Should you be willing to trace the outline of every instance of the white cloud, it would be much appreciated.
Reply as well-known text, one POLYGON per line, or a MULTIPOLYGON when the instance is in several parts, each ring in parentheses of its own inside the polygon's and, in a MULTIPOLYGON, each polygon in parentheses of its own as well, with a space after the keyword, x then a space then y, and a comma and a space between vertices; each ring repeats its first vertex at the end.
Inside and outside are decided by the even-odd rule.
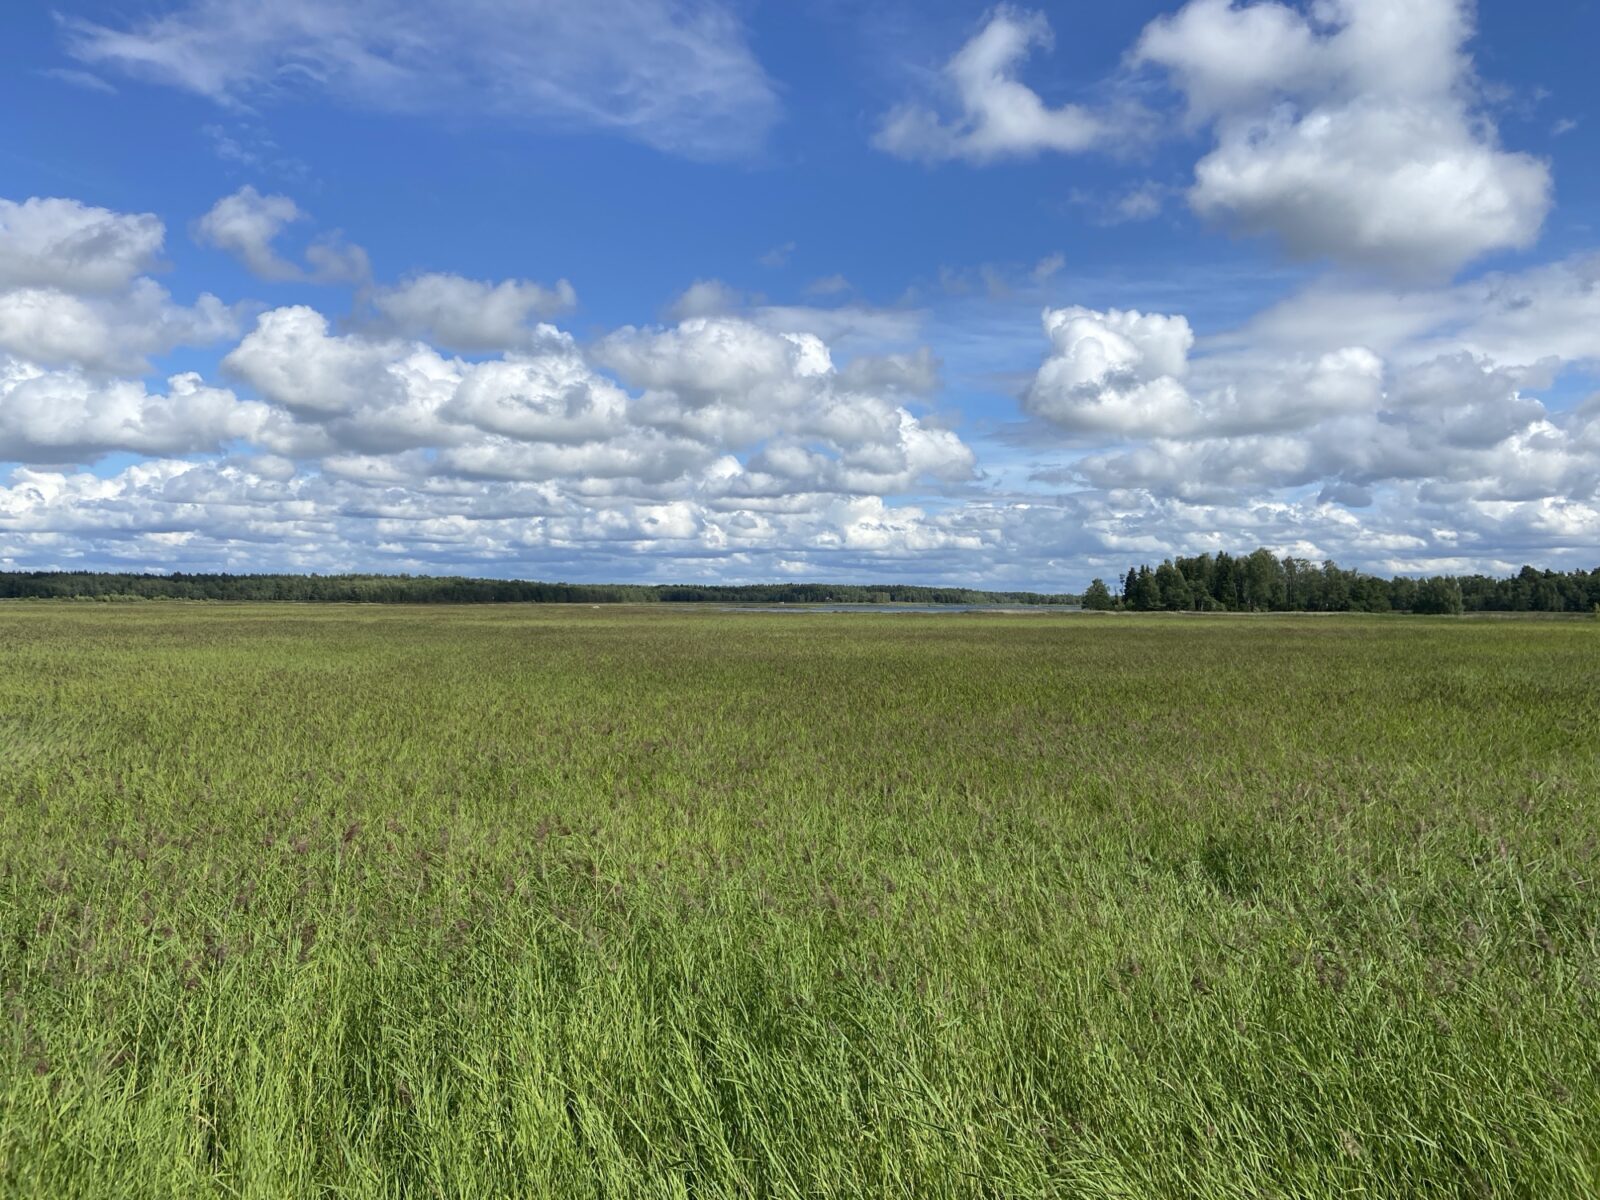
POLYGON ((820 296, 836 295, 853 291, 853 286, 847 277, 840 273, 834 274, 817 279, 807 285, 806 292, 811 295, 820 296))
POLYGON ((839 383, 847 391, 887 395, 926 395, 940 387, 940 360, 925 346, 912 352, 881 355, 861 355, 851 359, 839 370, 839 383))
POLYGON ((742 319, 724 317, 694 317, 668 330, 625 327, 602 340, 594 349, 596 361, 614 371, 626 384, 644 390, 643 404, 652 423, 723 443, 750 444, 815 400, 834 370, 830 354, 822 340, 811 334, 774 334, 742 319))
POLYGON ((1319 283, 1263 311, 1223 342, 1230 348, 1252 346, 1270 355, 1294 348, 1321 348, 1360 343, 1382 354, 1415 360, 1463 349, 1508 365, 1528 367, 1549 359, 1569 363, 1600 363, 1600 255, 1586 254, 1513 273, 1491 273, 1446 288, 1392 289, 1328 282, 1319 283))
MULTIPOLYGON (((1570 406, 1570 365, 1600 362, 1600 270, 1586 257, 1448 286, 1406 289, 1328 280, 1228 334, 1198 338, 1185 315, 1075 306, 1046 311, 1047 354, 1025 394, 1030 445, 974 447, 919 406, 940 387, 941 361, 920 342, 925 314, 898 308, 777 306, 707 284, 678 323, 619 329, 586 346, 543 320, 572 299, 564 287, 425 274, 363 296, 356 318, 339 325, 305 305, 267 311, 224 360, 239 393, 181 372, 162 385, 122 377, 174 344, 227 333, 234 314, 210 296, 185 309, 140 271, 154 268, 161 233, 67 200, 42 228, 0 247, 0 260, 22 273, 0 290, 0 458, 26 463, 0 484, 0 560, 28 565, 75 563, 302 569, 370 568, 580 577, 768 578, 797 564, 818 575, 1073 587, 1132 560, 1253 545, 1385 570, 1490 568, 1507 559, 1571 564, 1592 555, 1600 509, 1600 399, 1570 406), (151 457, 108 478, 56 469, 119 452, 151 457), (112 265, 63 249, 82 224, 104 228, 112 265)), ((983 317, 939 333, 959 380, 971 379, 971 343, 982 342, 997 375, 1017 368, 1017 336, 991 304, 983 317)))
POLYGON ((789 260, 796 248, 796 242, 788 241, 772 248, 760 256, 757 260, 759 265, 774 269, 782 268, 788 264, 789 260))
POLYGON ((195 225, 197 241, 235 255, 257 278, 272 281, 301 279, 301 268, 279 256, 272 245, 286 226, 306 217, 293 200, 283 195, 262 195, 252 186, 247 185, 219 200, 195 225))
POLYGON ((742 317, 693 318, 671 328, 619 330, 592 348, 592 362, 568 336, 546 325, 524 349, 476 364, 442 356, 426 343, 358 334, 336 335, 316 310, 298 307, 269 311, 225 360, 226 368, 270 402, 299 418, 303 443, 312 430, 328 444, 327 469, 352 480, 545 480, 595 501, 618 494, 761 498, 813 493, 903 492, 928 481, 959 482, 972 476, 975 457, 955 434, 923 423, 899 401, 933 384, 938 366, 927 354, 858 356, 840 373, 822 339, 807 333, 776 333, 742 317), (593 364, 605 365, 642 394, 632 396, 593 364))
POLYGON ((744 293, 717 279, 701 279, 695 281, 665 308, 663 315, 667 320, 676 322, 694 318, 722 315, 743 308, 748 300, 744 293))
POLYGON ((954 101, 954 113, 947 115, 921 104, 903 104, 888 113, 874 138, 874 146, 898 157, 933 162, 958 159, 979 163, 1005 158, 1033 156, 1045 151, 1079 152, 1101 145, 1117 128, 1106 116, 1072 103, 1053 108, 1015 76, 1032 50, 1053 47, 1053 34, 1044 14, 1002 4, 992 11, 983 27, 943 67, 941 85, 954 101))
POLYGON ((33 198, 20 203, 0 198, 0 288, 51 288, 73 293, 111 293, 127 288, 137 276, 156 267, 166 233, 163 223, 152 214, 122 214, 69 199, 33 198))
POLYGON ((0 350, 47 367, 77 367, 96 372, 143 371, 148 356, 164 353, 179 345, 201 345, 236 333, 234 313, 213 296, 203 294, 192 307, 175 304, 166 290, 140 272, 157 268, 165 230, 161 221, 150 214, 121 214, 67 199, 30 199, 20 203, 0 198, 0 350))
POLYGON ((204 294, 192 308, 173 304, 167 292, 150 279, 139 279, 122 295, 78 295, 52 288, 19 288, 0 291, 0 349, 51 367, 74 365, 97 371, 143 371, 148 356, 164 353, 180 345, 203 345, 234 335, 237 329, 235 315, 214 296, 204 294))
POLYGON ((798 492, 901 493, 924 481, 960 482, 972 476, 976 458, 954 433, 929 427, 892 398, 929 389, 936 381, 937 363, 925 354, 858 357, 838 371, 826 342, 812 333, 776 333, 752 321, 724 317, 691 319, 667 330, 621 329, 594 347, 595 358, 642 392, 634 413, 653 426, 724 449, 759 449, 741 469, 723 473, 721 488, 731 495, 792 495, 798 492))
POLYGON ((704 159, 741 155, 758 149, 779 111, 775 91, 750 50, 736 12, 715 0, 614 0, 584 5, 548 0, 467 0, 445 7, 419 0, 281 0, 266 6, 251 0, 188 0, 165 13, 114 25, 72 19, 66 23, 68 51, 79 60, 194 92, 234 108, 292 91, 320 92, 347 104, 381 111, 464 113, 610 131, 668 152, 704 159))
POLYGON ((325 316, 307 306, 295 306, 268 311, 259 318, 256 328, 223 360, 223 367, 241 378, 270 400, 290 410, 310 415, 346 413, 370 402, 398 394, 401 386, 390 374, 389 367, 407 352, 386 343, 331 336, 325 316))
POLYGON ((592 372, 568 340, 556 352, 482 363, 467 369, 443 413, 449 418, 507 438, 558 444, 571 444, 603 440, 622 434, 628 426, 628 397, 617 385, 592 372))
POLYGON ((1424 505, 1439 508, 1427 524, 1433 530, 1458 529, 1493 506, 1553 502, 1593 503, 1600 484, 1600 457, 1588 443, 1590 427, 1586 416, 1556 417, 1523 390, 1529 376, 1462 353, 1395 370, 1384 381, 1326 362, 1319 364, 1320 386, 1285 387, 1286 372, 1212 393, 1200 405, 1209 417, 1176 434, 1138 430, 1143 439, 1078 458, 1071 469, 1085 484, 1108 493, 1139 492, 1188 504, 1238 508, 1285 503, 1285 493, 1316 487, 1322 504, 1362 507, 1386 503, 1398 520, 1401 504, 1414 506, 1410 529, 1419 529, 1424 505), (1290 407, 1249 409, 1247 398, 1250 392, 1294 402, 1290 407))
POLYGON ((553 316, 574 308, 578 300, 571 284, 563 278, 550 288, 527 280, 508 280, 497 283, 477 281, 446 273, 429 273, 413 277, 401 284, 378 290, 371 299, 374 306, 398 334, 426 339, 459 351, 476 352, 517 348, 541 336, 540 328, 529 323, 534 319, 553 316))
POLYGON ((836 348, 876 348, 886 345, 901 345, 917 340, 926 313, 913 309, 876 307, 860 304, 848 304, 830 307, 769 304, 750 309, 744 315, 751 322, 772 332, 809 334, 836 348))
POLYGON ((479 440, 440 452, 438 470, 466 478, 559 482, 569 494, 605 495, 595 484, 620 480, 636 482, 644 490, 683 479, 689 472, 705 466, 711 456, 707 448, 696 440, 640 430, 602 441, 558 443, 503 439, 479 440))
POLYGON ((1244 232, 1276 236, 1292 257, 1332 257, 1391 272, 1426 275, 1447 272, 1491 250, 1526 247, 1535 240, 1549 205, 1550 177, 1544 164, 1526 155, 1508 154, 1485 142, 1457 113, 1372 100, 1296 116, 1282 109, 1263 120, 1222 133, 1217 149, 1198 165, 1190 200, 1199 215, 1229 221, 1244 232))
POLYGON ((1080 307, 1046 310, 1042 321, 1053 350, 1037 373, 1023 403, 1032 412, 1068 430, 1125 433, 1154 430, 1181 433, 1194 428, 1200 417, 1180 377, 1187 373, 1187 355, 1195 340, 1186 318, 1115 310, 1102 313, 1080 307))
POLYGON ((205 386, 198 374, 187 373, 170 378, 166 394, 151 394, 139 383, 127 380, 97 381, 77 371, 51 372, 0 357, 0 460, 54 463, 85 461, 115 450, 161 455, 216 451, 235 438, 261 442, 283 436, 285 423, 265 404, 239 401, 231 392, 205 386))
POLYGON ((117 89, 93 73, 72 68, 56 68, 44 68, 38 72, 43 76, 48 77, 81 89, 107 95, 117 95, 117 89))
POLYGON ((285 228, 307 216, 290 197, 276 194, 263 195, 249 184, 221 199, 194 225, 196 241, 232 254, 259 279, 268 281, 363 282, 371 273, 364 250, 339 241, 337 235, 314 242, 304 251, 310 270, 279 255, 274 244, 285 228))
POLYGON ((1152 219, 1160 214, 1166 189, 1154 182, 1145 182, 1119 196, 1112 206, 1110 219, 1115 222, 1132 222, 1152 219))
POLYGON ((1491 251, 1525 247, 1535 241, 1552 199, 1548 166, 1529 155, 1502 150, 1488 116, 1474 109, 1475 81, 1465 44, 1473 32, 1469 0, 1322 0, 1306 14, 1272 0, 1237 6, 1229 0, 1192 0, 1178 13, 1151 23, 1136 48, 1133 60, 1164 67, 1186 97, 1192 122, 1213 126, 1217 145, 1198 165, 1189 200, 1196 212, 1249 233, 1273 236, 1294 257, 1334 259, 1393 274, 1419 276, 1446 274, 1491 251))
MULTIPOLYGON (((1563 531, 1587 529, 1600 491, 1600 401, 1565 413, 1551 411, 1535 394, 1553 380, 1563 359, 1535 354, 1558 343, 1547 334, 1499 339, 1523 354, 1519 360, 1496 359, 1477 348, 1499 321, 1537 307, 1528 293, 1568 297, 1581 277, 1571 265, 1512 285, 1505 280, 1451 288, 1450 331, 1415 323, 1387 349, 1387 359, 1359 344, 1320 350, 1342 331, 1337 327, 1307 344, 1291 336, 1313 318, 1268 323, 1270 338, 1243 334, 1213 340, 1200 355, 1183 317, 1076 308, 1048 311, 1044 317, 1052 349, 1023 399, 1030 411, 1078 437, 1104 446, 1037 474, 1042 482, 1074 482, 1116 506, 1147 496, 1166 520, 1179 504, 1187 513, 1209 511, 1226 549, 1259 543, 1286 547, 1286 525, 1267 538, 1260 513, 1290 514, 1309 529, 1343 521, 1351 506, 1363 510, 1361 522, 1342 533, 1300 538, 1349 562, 1390 570, 1414 570, 1447 548, 1452 561, 1437 570, 1494 569, 1485 555, 1541 552, 1541 558, 1580 553, 1580 543, 1562 543, 1563 531), (1410 558, 1391 554, 1407 537, 1415 540, 1410 558), (1307 488, 1319 497, 1310 508, 1297 495, 1307 488)), ((1164 553, 1200 548, 1183 530, 1148 526, 1164 553)))
POLYGON ((1036 284, 1042 284, 1057 276, 1064 267, 1066 262, 1065 256, 1059 252, 1055 252, 1040 259, 1029 272, 1030 279, 1036 284))

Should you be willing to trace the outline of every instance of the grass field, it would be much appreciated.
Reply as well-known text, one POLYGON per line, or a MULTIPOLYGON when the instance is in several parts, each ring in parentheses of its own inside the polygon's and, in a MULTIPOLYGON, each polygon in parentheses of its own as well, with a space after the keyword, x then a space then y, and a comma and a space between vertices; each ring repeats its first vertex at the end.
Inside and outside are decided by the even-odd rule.
POLYGON ((0 1070, 0 1193, 7 1196, 876 1197, 1571 1197, 1600 1195, 1600 626, 1592 622, 1413 618, 779 615, 648 609, 14 605, 0 608, 0 984, 8 1019, 0 1070))

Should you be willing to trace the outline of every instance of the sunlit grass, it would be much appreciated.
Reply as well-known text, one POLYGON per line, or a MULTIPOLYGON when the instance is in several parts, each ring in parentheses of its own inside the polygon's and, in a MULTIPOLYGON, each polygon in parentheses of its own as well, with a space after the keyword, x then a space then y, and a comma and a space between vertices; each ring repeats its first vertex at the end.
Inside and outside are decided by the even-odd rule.
POLYGON ((1600 1194, 1600 632, 1592 622, 1396 618, 786 615, 641 610, 10 606, 0 610, 0 978, 10 1033, 0 1063, 0 1194, 29 1196, 565 1196, 1562 1197, 1600 1194))

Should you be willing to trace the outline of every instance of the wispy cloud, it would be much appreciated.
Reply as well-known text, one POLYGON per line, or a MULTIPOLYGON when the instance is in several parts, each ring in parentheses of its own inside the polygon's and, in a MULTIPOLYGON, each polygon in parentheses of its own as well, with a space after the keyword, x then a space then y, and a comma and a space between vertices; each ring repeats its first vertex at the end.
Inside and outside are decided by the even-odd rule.
POLYGON ((84 90, 94 91, 109 95, 117 95, 117 89, 105 80, 90 72, 74 68, 57 67, 40 69, 39 74, 84 90))
POLYGON ((739 157, 759 150, 780 109, 775 91, 749 46, 737 15, 716 0, 604 0, 580 5, 544 0, 462 0, 447 6, 416 0, 280 0, 268 6, 252 0, 191 0, 168 13, 115 26, 71 18, 62 23, 68 52, 79 61, 194 92, 237 110, 287 93, 316 92, 354 106, 386 111, 474 113, 564 127, 606 130, 670 153, 705 159, 739 157))

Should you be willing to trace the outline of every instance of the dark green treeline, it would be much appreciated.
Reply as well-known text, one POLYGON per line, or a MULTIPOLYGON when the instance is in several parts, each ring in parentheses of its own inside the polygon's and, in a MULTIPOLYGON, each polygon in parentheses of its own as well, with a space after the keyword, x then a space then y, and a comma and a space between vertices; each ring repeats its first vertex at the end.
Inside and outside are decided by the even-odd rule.
POLYGON ((164 575, 86 572, 0 572, 0 599, 137 599, 397 603, 679 603, 710 602, 765 603, 1076 604, 1076 596, 902 585, 780 584, 737 586, 584 584, 401 575, 177 574, 164 575))
POLYGON ((1154 568, 1146 565, 1131 568, 1119 582, 1118 594, 1097 578, 1085 593, 1083 603, 1090 609, 1127 608, 1140 611, 1328 611, 1451 613, 1474 612, 1600 612, 1600 569, 1557 572, 1526 566, 1516 575, 1502 579, 1482 575, 1382 578, 1339 567, 1331 561, 1318 564, 1292 557, 1278 558, 1264 548, 1245 555, 1216 554, 1166 560, 1154 568))

